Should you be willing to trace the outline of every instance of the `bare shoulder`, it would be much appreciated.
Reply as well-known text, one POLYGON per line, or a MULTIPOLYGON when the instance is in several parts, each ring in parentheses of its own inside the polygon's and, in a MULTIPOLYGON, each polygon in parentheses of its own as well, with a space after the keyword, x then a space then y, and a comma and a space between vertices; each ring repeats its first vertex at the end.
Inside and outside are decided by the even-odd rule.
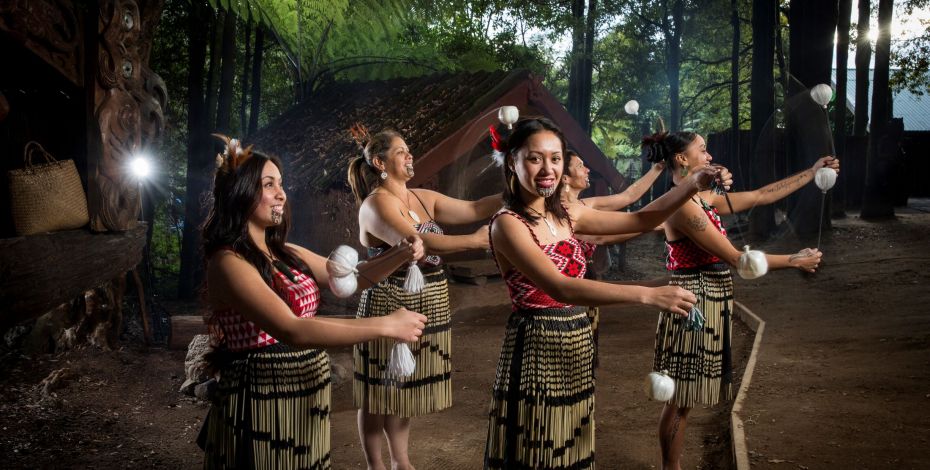
POLYGON ((490 229, 492 236, 496 240, 506 234, 511 234, 518 230, 522 233, 527 231, 527 227, 525 226, 524 222, 519 219, 518 216, 508 210, 502 210, 494 216, 490 229))
POLYGON ((676 229, 682 230, 688 227, 696 228, 700 226, 706 228, 706 225, 709 221, 707 216, 699 206, 691 201, 686 201, 673 215, 669 217, 668 222, 676 229))

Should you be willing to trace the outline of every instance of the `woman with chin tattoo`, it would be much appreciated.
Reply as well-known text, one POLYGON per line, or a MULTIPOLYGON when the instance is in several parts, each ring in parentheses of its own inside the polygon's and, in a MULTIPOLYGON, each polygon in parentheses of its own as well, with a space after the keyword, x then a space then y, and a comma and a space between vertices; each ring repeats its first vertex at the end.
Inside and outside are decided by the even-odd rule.
POLYGON ((413 308, 427 316, 430 325, 418 343, 411 347, 416 359, 416 370, 412 376, 396 377, 387 373, 387 365, 393 345, 393 341, 375 340, 354 347, 355 368, 354 403, 359 408, 358 421, 360 439, 369 469, 385 469, 381 459, 382 435, 386 435, 393 469, 412 469, 408 453, 410 418, 443 410, 451 406, 451 313, 446 276, 441 267, 440 255, 488 247, 487 225, 468 235, 444 235, 439 224, 470 224, 487 218, 501 206, 500 193, 473 202, 455 199, 431 190, 407 188, 407 183, 414 175, 413 157, 402 135, 388 129, 368 138, 363 128, 355 137, 368 142, 363 147, 363 156, 351 161, 348 172, 348 179, 360 208, 359 215, 360 241, 373 255, 409 236, 420 235, 427 255, 420 264, 426 285, 419 294, 404 291, 405 271, 395 272, 384 281, 363 292, 357 316, 361 318, 377 318, 401 306, 413 308))
POLYGON ((692 174, 687 181, 639 211, 630 213, 598 210, 579 204, 567 206, 559 201, 566 160, 565 140, 560 130, 547 118, 522 119, 499 150, 504 154, 504 208, 492 218, 490 230, 492 252, 511 296, 512 307, 492 389, 485 468, 584 469, 595 468, 593 340, 590 322, 583 306, 640 303, 658 307, 684 317, 696 300, 694 295, 678 286, 647 287, 585 280, 585 255, 576 233, 597 236, 652 230, 701 188, 706 188, 718 176, 719 168, 705 168, 692 174))
MULTIPOLYGON (((212 207, 202 230, 204 252, 207 258, 206 298, 211 309, 206 319, 217 347, 211 361, 219 372, 219 389, 197 442, 204 450, 204 468, 330 468, 330 364, 324 347, 343 346, 383 337, 401 341, 414 341, 423 333, 425 316, 399 307, 383 317, 362 319, 316 318, 320 300, 320 289, 329 286, 326 259, 304 248, 286 242, 290 211, 282 180, 281 162, 275 157, 241 147, 237 140, 223 137, 227 144, 226 153, 217 156, 212 207)), ((359 285, 370 286, 400 266, 423 257, 422 242, 413 235, 379 257, 359 267, 359 285)))

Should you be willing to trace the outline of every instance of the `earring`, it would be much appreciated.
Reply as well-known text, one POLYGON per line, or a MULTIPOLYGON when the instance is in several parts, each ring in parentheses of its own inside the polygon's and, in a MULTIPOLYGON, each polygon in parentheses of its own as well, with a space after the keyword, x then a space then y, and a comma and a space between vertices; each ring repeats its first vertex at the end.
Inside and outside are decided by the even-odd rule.
POLYGON ((382 180, 386 180, 388 176, 389 175, 385 172, 387 171, 382 171, 379 176, 382 180))
POLYGON ((687 176, 689 172, 689 168, 686 166, 682 166, 680 170, 680 176, 683 177, 687 176))
POLYGON ((514 173, 511 173, 509 179, 509 190, 510 188, 512 194, 516 194, 518 193, 516 187, 516 178, 514 173))

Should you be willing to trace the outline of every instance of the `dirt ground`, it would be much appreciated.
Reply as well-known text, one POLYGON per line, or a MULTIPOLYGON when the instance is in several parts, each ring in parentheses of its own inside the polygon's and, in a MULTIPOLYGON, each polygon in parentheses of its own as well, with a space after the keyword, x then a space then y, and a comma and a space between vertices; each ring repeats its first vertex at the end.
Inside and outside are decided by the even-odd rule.
MULTIPOLYGON (((752 465, 761 468, 923 468, 920 459, 930 438, 930 308, 926 307, 930 252, 930 202, 917 201, 891 221, 865 222, 853 216, 834 222, 834 232, 824 238, 825 267, 812 278, 788 271, 775 272, 755 281, 737 281, 736 297, 766 321, 764 341, 744 412, 752 465)), ((0 364, 0 451, 4 468, 96 467, 196 468, 203 462, 194 440, 208 405, 176 392, 183 379, 183 352, 143 348, 127 341, 120 351, 102 351, 90 348, 28 358, 15 351, 5 351, 0 364), (62 368, 61 379, 43 394, 41 380, 62 368)), ((484 286, 453 284, 454 404, 450 410, 414 420, 411 441, 412 462, 420 469, 480 469, 486 433, 488 398, 508 311, 505 288, 499 280, 484 286)), ((646 399, 640 386, 651 365, 656 314, 643 307, 614 307, 603 310, 597 390, 597 452, 600 469, 655 469, 658 458, 654 429, 661 405, 646 399)), ((688 432, 683 468, 730 468, 729 405, 714 408, 695 410, 688 432)), ((334 386, 332 428, 334 468, 363 468, 351 402, 351 383, 342 380, 334 386)), ((661 241, 645 237, 628 245, 628 277, 649 278, 662 275, 661 241)), ((739 323, 735 332, 735 362, 741 375, 753 334, 739 323)), ((802 244, 788 235, 759 247, 772 252, 795 250, 802 244)), ((331 350, 334 363, 351 367, 349 349, 331 350)))

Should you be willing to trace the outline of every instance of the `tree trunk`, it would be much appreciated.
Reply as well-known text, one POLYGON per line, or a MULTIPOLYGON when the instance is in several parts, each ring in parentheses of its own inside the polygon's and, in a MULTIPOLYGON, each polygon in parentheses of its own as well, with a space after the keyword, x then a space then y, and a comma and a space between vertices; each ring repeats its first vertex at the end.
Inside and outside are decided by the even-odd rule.
POLYGON ((737 175, 741 175, 740 136, 739 127, 739 88, 740 76, 739 71, 740 29, 740 20, 737 0, 731 0, 731 24, 732 28, 731 61, 730 111, 731 124, 730 126, 731 132, 729 146, 729 153, 731 157, 731 161, 735 166, 733 169, 737 175))
MULTIPOLYGON (((848 69, 847 71, 849 37, 851 14, 852 0, 840 0, 837 30, 836 59, 836 99, 834 105, 834 117, 833 121, 834 131, 833 138, 836 154, 840 159, 845 159, 847 155, 846 151, 847 87, 848 69)), ((846 176, 849 172, 840 172, 836 186, 831 193, 832 212, 834 216, 845 216, 847 182, 846 176)))
POLYGON ((249 85, 249 75, 251 63, 251 36, 253 27, 250 19, 246 25, 245 47, 244 60, 241 77, 241 99, 239 109, 239 131, 243 138, 247 136, 247 126, 248 124, 246 112, 247 108, 249 85))
MULTIPOLYGON (((226 14, 221 11, 214 16, 212 34, 212 41, 210 47, 209 71, 207 77, 207 83, 205 91, 205 114, 206 122, 205 129, 212 132, 216 127, 217 91, 217 84, 219 80, 223 38, 223 25, 225 21, 226 14)), ((214 147, 209 145, 207 148, 214 147)))
POLYGON ((230 12, 226 12, 223 31, 221 76, 216 125, 216 129, 221 133, 229 135, 231 131, 231 116, 234 87, 236 45, 236 33, 237 17, 230 12))
POLYGON ((855 136, 860 137, 865 136, 869 120, 869 111, 868 106, 870 82, 870 65, 872 52, 871 43, 869 39, 870 29, 870 0, 858 0, 857 44, 855 60, 856 68, 856 79, 855 104, 854 111, 855 115, 853 132, 855 136))
POLYGON ((889 217, 894 215, 891 185, 891 166, 893 165, 892 144, 882 142, 887 136, 888 123, 891 118, 889 79, 890 41, 890 32, 893 9, 893 0, 880 0, 878 8, 879 34, 876 44, 869 141, 869 148, 866 169, 866 182, 861 217, 866 218, 889 217))
POLYGON ((585 35, 585 46, 584 55, 582 63, 582 72, 583 76, 580 100, 580 122, 583 128, 590 137, 592 129, 591 114, 591 109, 593 86, 593 66, 594 44, 596 36, 597 0, 589 0, 586 20, 585 35))
POLYGON ((254 56, 252 72, 252 87, 250 95, 251 103, 248 130, 247 134, 252 135, 257 131, 258 127, 261 99, 261 77, 264 47, 264 29, 259 25, 256 29, 255 43, 253 56, 254 56))
MULTIPOLYGON (((776 29, 778 14, 777 0, 757 0, 753 2, 752 25, 753 55, 751 83, 751 147, 754 151, 751 160, 751 188, 757 188, 774 181, 774 146, 776 126, 774 124, 775 101, 774 62, 776 29), (763 136, 763 130, 769 131, 763 136)), ((750 217, 750 230, 756 236, 766 238, 775 230, 774 207, 770 205, 753 208, 750 217)))
POLYGON ((673 1, 672 10, 672 24, 668 24, 668 18, 665 19, 666 57, 666 74, 669 85, 670 116, 669 120, 670 131, 675 131, 681 129, 680 78, 681 52, 681 39, 683 31, 684 12, 685 4, 684 0, 673 1))
POLYGON ((567 103, 566 107, 568 111, 582 127, 586 129, 584 122, 582 121, 581 110, 583 82, 583 71, 585 40, 584 29, 585 25, 584 16, 584 0, 571 0, 572 49, 570 55, 568 90, 567 103))
MULTIPOLYGON (((837 0, 791 0, 789 16, 790 52, 789 67, 792 78, 787 95, 791 107, 785 106, 787 120, 786 143, 788 149, 787 174, 793 174, 808 168, 820 157, 831 152, 830 142, 832 137, 826 112, 809 97, 809 90, 818 84, 831 82, 835 34, 837 23, 837 0)), ((814 185, 807 185, 788 197, 788 216, 796 233, 802 237, 817 234, 820 223, 820 210, 822 194, 814 185)), ((827 219, 823 229, 829 229, 829 219, 827 219)))
POLYGON ((188 130, 186 189, 183 235, 181 246, 178 294, 181 299, 189 299, 195 297, 201 276, 202 264, 200 253, 200 234, 198 229, 200 221, 204 220, 205 214, 199 202, 199 195, 208 188, 213 164, 212 159, 204 157, 206 147, 205 141, 207 114, 204 99, 204 80, 206 56, 207 35, 204 23, 209 21, 207 11, 202 2, 195 0, 191 2, 189 20, 188 107, 188 130))

